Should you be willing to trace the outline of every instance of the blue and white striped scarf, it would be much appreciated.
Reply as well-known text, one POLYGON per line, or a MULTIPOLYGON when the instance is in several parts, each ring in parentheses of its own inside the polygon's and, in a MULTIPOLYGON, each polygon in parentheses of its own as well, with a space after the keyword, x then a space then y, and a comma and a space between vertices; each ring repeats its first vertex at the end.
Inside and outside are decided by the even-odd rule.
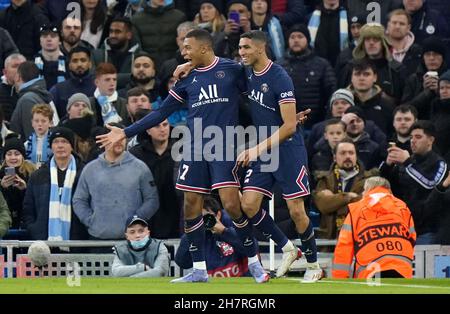
POLYGON ((26 145, 26 160, 28 160, 35 164, 40 163, 46 163, 52 154, 53 154, 48 140, 49 135, 48 131, 47 133, 43 139, 42 144, 43 145, 42 150, 42 155, 40 156, 37 155, 37 136, 35 132, 33 132, 29 137, 27 142, 26 145))
POLYGON ((276 60, 280 60, 283 58, 285 51, 285 43, 283 31, 282 27, 279 21, 276 17, 272 17, 269 22, 268 25, 268 31, 271 42, 272 50, 276 60))
POLYGON ((117 123, 122 121, 122 119, 118 113, 114 105, 114 103, 118 98, 118 94, 116 90, 111 96, 102 96, 98 88, 94 91, 94 96, 99 104, 101 109, 101 114, 103 119, 104 125, 112 123, 117 123))
MULTIPOLYGON (((65 81, 66 71, 66 62, 64 54, 61 51, 60 54, 58 58, 58 70, 57 83, 59 83, 65 81)), ((44 63, 43 61, 42 52, 40 51, 37 57, 36 56, 34 62, 39 69, 41 74, 40 77, 43 78, 44 63)))
MULTIPOLYGON (((340 51, 342 51, 348 47, 349 41, 348 28, 347 11, 343 9, 339 11, 340 19, 339 23, 340 31, 340 51)), ((310 45, 314 48, 315 41, 318 31, 320 25, 321 15, 321 10, 315 10, 312 15, 308 24, 308 28, 311 36, 311 40, 310 45)))
POLYGON ((74 156, 71 154, 71 159, 66 172, 63 188, 59 188, 58 183, 58 172, 56 163, 53 156, 50 161, 50 176, 51 180, 50 197, 49 212, 48 235, 48 240, 53 241, 70 240, 70 234, 71 219, 72 209, 71 205, 72 193, 72 189, 76 175, 76 162, 74 156))

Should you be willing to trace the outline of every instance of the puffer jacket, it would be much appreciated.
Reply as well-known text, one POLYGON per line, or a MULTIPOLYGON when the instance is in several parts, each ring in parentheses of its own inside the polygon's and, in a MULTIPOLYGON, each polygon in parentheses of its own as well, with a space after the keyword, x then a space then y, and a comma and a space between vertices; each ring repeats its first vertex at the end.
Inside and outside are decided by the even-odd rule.
POLYGON ((328 100, 336 89, 336 78, 333 69, 327 60, 317 56, 309 50, 299 55, 295 55, 289 52, 285 56, 285 57, 280 63, 290 76, 293 81, 295 88, 295 92, 297 107, 297 112, 309 108, 313 111, 309 115, 304 127, 310 129, 313 124, 324 120, 328 105, 328 100))
POLYGON ((157 68, 166 60, 174 57, 178 48, 176 41, 177 32, 176 30, 178 25, 186 20, 184 13, 174 8, 173 4, 167 6, 155 8, 150 7, 147 1, 145 2, 143 11, 134 15, 131 20, 134 27, 134 32, 140 42, 140 45, 143 50, 150 54, 157 68))
POLYGON ((37 54, 40 49, 40 36, 39 29, 44 24, 48 24, 49 22, 48 18, 46 17, 38 6, 30 1, 28 1, 18 8, 14 8, 12 4, 5 10, 0 13, 0 27, 7 29, 21 53, 30 61, 37 54))

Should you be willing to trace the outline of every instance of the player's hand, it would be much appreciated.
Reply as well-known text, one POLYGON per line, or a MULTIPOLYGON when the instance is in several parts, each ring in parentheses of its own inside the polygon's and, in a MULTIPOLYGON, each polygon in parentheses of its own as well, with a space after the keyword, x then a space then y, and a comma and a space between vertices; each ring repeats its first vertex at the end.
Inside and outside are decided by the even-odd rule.
POLYGON ((186 63, 179 65, 178 65, 173 74, 173 77, 177 78, 175 79, 180 79, 185 77, 191 72, 194 67, 192 66, 191 62, 186 62, 186 63))
POLYGON ((258 148, 256 145, 255 147, 245 150, 239 155, 237 159, 237 163, 238 165, 243 167, 247 167, 251 161, 256 161, 259 155, 258 152, 258 148))
POLYGON ((346 200, 349 202, 351 202, 360 197, 359 196, 357 193, 352 192, 348 192, 347 194, 346 192, 346 200))
POLYGON ((311 109, 307 109, 306 110, 298 112, 296 115, 297 124, 298 123, 303 125, 308 118, 307 114, 308 115, 311 111, 311 109))
POLYGON ((111 126, 107 124, 108 125, 104 125, 111 131, 107 134, 96 136, 96 144, 100 144, 100 148, 104 148, 108 146, 118 142, 121 140, 126 138, 126 136, 124 130, 120 128, 113 126, 111 126))

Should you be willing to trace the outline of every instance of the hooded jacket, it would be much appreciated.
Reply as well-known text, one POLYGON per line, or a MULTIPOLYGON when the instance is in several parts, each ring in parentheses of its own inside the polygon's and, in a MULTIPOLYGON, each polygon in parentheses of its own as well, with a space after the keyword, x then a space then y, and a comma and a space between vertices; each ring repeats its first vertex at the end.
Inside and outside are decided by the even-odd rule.
POLYGON ((393 118, 392 114, 395 107, 395 101, 384 92, 378 85, 374 85, 373 89, 373 93, 371 97, 365 101, 360 100, 357 94, 354 90, 353 86, 349 86, 348 89, 351 90, 354 95, 355 99, 355 105, 362 109, 366 117, 369 117, 386 135, 390 134, 393 130, 392 124, 393 118))
POLYGON ((421 46, 415 43, 415 38, 413 33, 409 32, 406 37, 406 45, 403 49, 399 50, 392 50, 392 56, 394 60, 403 64, 406 69, 406 73, 408 76, 416 72, 418 66, 422 58, 422 50, 421 46))
POLYGON ((48 105, 52 100, 52 95, 47 91, 45 81, 44 79, 38 78, 26 83, 32 83, 30 85, 20 89, 18 101, 11 118, 11 129, 15 132, 21 135, 21 137, 25 139, 29 137, 34 130, 33 129, 31 123, 32 116, 31 111, 34 105, 43 103, 48 105))
POLYGON ((73 208, 76 214, 87 228, 90 235, 100 239, 124 239, 123 229, 129 216, 136 215, 148 220, 155 214, 159 207, 157 191, 152 174, 145 164, 126 151, 125 151, 120 161, 112 164, 107 161, 104 153, 86 166, 81 175, 73 200, 73 208))
MULTIPOLYGON (((50 175, 50 168, 47 162, 31 175, 27 185, 23 206, 23 218, 25 226, 32 240, 48 240, 48 231, 49 209, 51 182, 50 175)), ((74 213, 72 205, 72 212, 70 234, 70 240, 84 240, 88 239, 86 230, 74 213)), ((75 155, 77 172, 71 193, 75 192, 81 171, 84 165, 75 155)))
POLYGON ((95 67, 102 62, 106 62, 111 63, 115 66, 117 70, 118 76, 126 76, 127 78, 132 71, 132 66, 135 58, 135 54, 140 51, 140 47, 138 43, 133 44, 131 41, 129 41, 128 50, 123 52, 119 50, 111 48, 108 41, 109 37, 104 40, 104 47, 99 49, 94 50, 92 54, 92 60, 95 67))
POLYGON ((181 235, 180 228, 181 210, 175 187, 176 175, 178 172, 178 164, 171 158, 171 144, 170 142, 165 152, 161 155, 157 153, 151 140, 147 134, 145 134, 145 140, 138 140, 140 144, 130 149, 130 153, 146 164, 154 176, 154 178, 158 192, 160 204, 159 208, 155 215, 149 220, 149 227, 152 233, 152 236, 159 239, 177 238, 181 235))

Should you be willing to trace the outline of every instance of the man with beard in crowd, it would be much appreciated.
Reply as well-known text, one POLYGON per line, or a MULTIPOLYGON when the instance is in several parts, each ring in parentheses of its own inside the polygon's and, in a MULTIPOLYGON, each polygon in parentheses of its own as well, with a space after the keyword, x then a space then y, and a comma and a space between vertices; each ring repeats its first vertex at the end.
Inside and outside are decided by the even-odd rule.
POLYGON ((127 81, 132 70, 133 62, 136 53, 141 49, 138 43, 133 45, 131 41, 133 36, 131 22, 126 18, 118 17, 113 19, 109 28, 109 37, 104 42, 104 48, 97 49, 93 52, 92 57, 95 67, 101 63, 111 63, 116 67, 118 75, 118 85, 123 87, 126 83, 121 83, 127 81))
POLYGON ((82 23, 80 19, 72 17, 67 17, 62 21, 61 34, 61 42, 60 49, 65 56, 68 56, 70 51, 74 48, 80 46, 85 47, 91 51, 95 48, 87 42, 81 39, 82 27, 82 23))
POLYGON ((66 108, 68 100, 74 93, 82 93, 89 97, 92 97, 96 88, 93 75, 90 71, 92 66, 90 50, 80 45, 71 50, 68 56, 69 69, 70 73, 70 78, 63 82, 57 84, 50 89, 59 117, 64 117, 66 114, 66 108))
POLYGON ((137 54, 136 53, 132 68, 131 77, 128 83, 124 89, 119 90, 119 96, 125 98, 127 97, 127 92, 131 89, 135 87, 139 87, 144 89, 148 95, 151 103, 157 103, 162 102, 160 98, 159 88, 160 84, 156 77, 155 65, 152 59, 146 52, 141 52, 137 54))

